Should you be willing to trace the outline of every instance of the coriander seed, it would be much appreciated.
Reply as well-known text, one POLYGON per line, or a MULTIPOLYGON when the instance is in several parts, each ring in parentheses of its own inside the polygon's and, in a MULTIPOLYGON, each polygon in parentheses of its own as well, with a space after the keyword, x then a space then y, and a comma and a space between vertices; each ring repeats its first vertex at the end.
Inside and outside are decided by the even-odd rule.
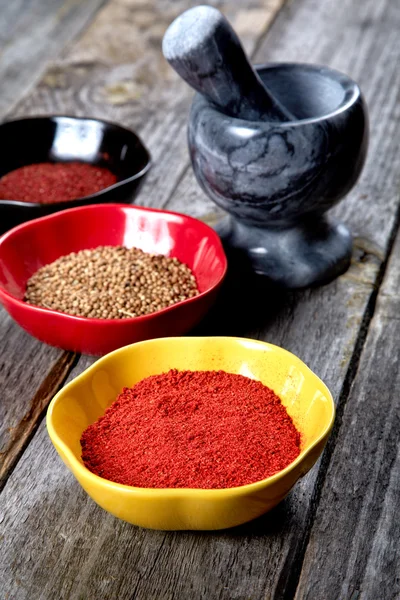
POLYGON ((123 319, 141 316, 155 312, 199 294, 195 278, 189 267, 175 258, 147 253, 137 248, 126 248, 122 246, 100 246, 93 249, 68 254, 39 269, 28 281, 24 300, 28 303, 73 315, 91 318, 110 319, 123 319))

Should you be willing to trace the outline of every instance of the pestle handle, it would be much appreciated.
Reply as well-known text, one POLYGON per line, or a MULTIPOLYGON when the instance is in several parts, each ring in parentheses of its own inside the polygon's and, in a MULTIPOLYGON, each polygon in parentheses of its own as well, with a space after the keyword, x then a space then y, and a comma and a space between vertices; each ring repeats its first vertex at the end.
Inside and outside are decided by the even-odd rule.
POLYGON ((292 119, 290 113, 270 94, 249 62, 239 39, 232 27, 222 14, 213 7, 200 5, 187 10, 174 20, 165 33, 162 46, 164 56, 174 69, 190 86, 213 102, 225 113, 231 116, 248 120, 286 121, 292 119))

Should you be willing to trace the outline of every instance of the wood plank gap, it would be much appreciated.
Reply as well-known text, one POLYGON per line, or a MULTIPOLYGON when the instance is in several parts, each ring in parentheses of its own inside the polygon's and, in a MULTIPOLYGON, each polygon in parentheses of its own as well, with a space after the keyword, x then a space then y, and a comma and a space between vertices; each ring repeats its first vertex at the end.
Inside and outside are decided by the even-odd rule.
POLYGON ((292 600, 295 596, 299 582, 306 552, 325 481, 328 468, 334 452, 342 424, 343 416, 353 383, 357 375, 362 353, 366 342, 371 322, 375 313, 378 296, 393 250, 396 238, 400 228, 400 204, 397 210, 393 227, 388 241, 386 257, 380 266, 372 292, 365 310, 349 365, 338 400, 336 411, 335 423, 322 457, 307 517, 307 523, 302 543, 295 559, 289 555, 286 560, 287 568, 283 568, 277 584, 275 598, 277 600, 292 600))
POLYGON ((12 113, 19 102, 31 93, 34 88, 43 77, 48 67, 48 57, 54 58, 59 55, 70 45, 75 44, 109 0, 87 0, 83 2, 76 0, 59 1, 50 3, 46 12, 45 0, 29 3, 25 2, 26 6, 20 8, 20 16, 13 37, 7 40, 0 52, 0 76, 4 84, 0 99, 0 116, 3 120, 8 114, 12 113), (31 22, 28 29, 29 18, 31 22))
POLYGON ((79 357, 76 353, 68 352, 64 352, 55 364, 40 386, 38 390, 32 399, 30 408, 15 428, 12 434, 9 445, 4 452, 0 453, 0 494, 9 477, 20 459, 42 420, 45 412, 52 398, 62 386, 76 363, 79 357))

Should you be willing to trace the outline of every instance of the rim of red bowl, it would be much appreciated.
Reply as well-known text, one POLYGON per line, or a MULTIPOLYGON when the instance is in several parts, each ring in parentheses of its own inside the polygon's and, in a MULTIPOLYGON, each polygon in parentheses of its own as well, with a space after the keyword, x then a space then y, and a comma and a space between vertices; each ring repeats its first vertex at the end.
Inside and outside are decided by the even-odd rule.
POLYGON ((161 209, 116 203, 109 203, 107 204, 92 204, 68 209, 54 213, 25 222, 14 227, 0 236, 0 254, 2 244, 7 238, 12 237, 18 231, 35 227, 37 222, 56 219, 66 213, 92 211, 97 209, 104 210, 117 209, 122 210, 157 213, 176 216, 186 221, 195 222, 197 226, 204 227, 212 236, 219 251, 218 255, 223 267, 223 271, 217 282, 211 287, 200 293, 196 296, 183 300, 163 309, 144 315, 122 319, 102 319, 72 315, 53 309, 49 309, 29 304, 23 300, 19 299, 5 289, 0 282, 0 297, 5 296, 15 304, 23 308, 29 312, 47 314, 57 314, 66 319, 73 320, 78 322, 108 324, 112 323, 118 326, 123 326, 128 323, 148 320, 157 315, 164 314, 173 310, 180 306, 195 302, 218 288, 222 283, 227 273, 228 261, 221 241, 217 233, 208 225, 202 221, 193 217, 174 211, 169 211, 161 209))

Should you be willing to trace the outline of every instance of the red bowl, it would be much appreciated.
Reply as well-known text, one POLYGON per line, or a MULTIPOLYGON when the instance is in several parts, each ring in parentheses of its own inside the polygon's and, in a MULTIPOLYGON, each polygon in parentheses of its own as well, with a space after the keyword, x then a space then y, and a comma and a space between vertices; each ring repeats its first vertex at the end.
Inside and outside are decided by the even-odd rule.
POLYGON ((32 336, 51 345, 87 354, 102 355, 127 344, 155 337, 177 336, 186 332, 199 322, 214 302, 227 270, 227 260, 218 235, 207 225, 191 217, 166 211, 116 204, 101 204, 69 209, 19 225, 0 237, 0 300, 13 319, 32 336), (102 245, 122 245, 128 247, 136 246, 144 251, 175 257, 189 266, 195 275, 200 294, 154 313, 134 318, 120 319, 96 319, 72 316, 58 311, 32 306, 23 301, 27 280, 41 267, 66 254, 96 247, 102 245))

